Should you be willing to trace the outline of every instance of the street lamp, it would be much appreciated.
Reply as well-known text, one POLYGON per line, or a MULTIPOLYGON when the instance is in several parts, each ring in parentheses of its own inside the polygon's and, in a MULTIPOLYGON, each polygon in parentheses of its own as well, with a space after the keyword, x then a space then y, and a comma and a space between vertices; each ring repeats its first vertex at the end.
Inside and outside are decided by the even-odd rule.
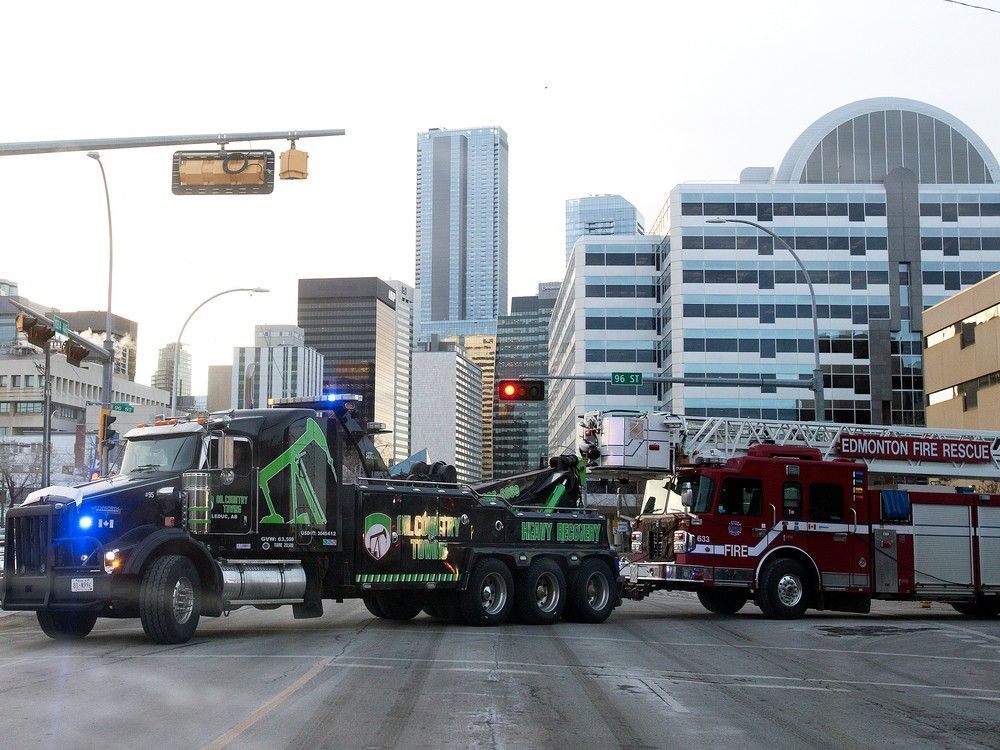
POLYGON ((207 303, 219 297, 227 294, 239 292, 260 293, 267 293, 271 290, 259 287, 254 288, 235 288, 219 292, 209 297, 200 303, 188 316, 181 328, 176 341, 173 360, 171 399, 171 416, 176 416, 177 411, 176 407, 177 403, 179 358, 179 350, 184 331, 191 318, 207 303))
MULTIPOLYGON (((111 208, 105 169, 99 153, 92 151, 85 154, 90 158, 94 159, 98 164, 101 172, 106 201, 109 249, 106 322, 106 334, 104 346, 109 354, 108 358, 104 363, 102 382, 101 420, 110 412, 111 403, 114 361, 114 347, 112 333, 112 289, 113 267, 113 238, 111 208)), ((108 456, 104 446, 101 446, 101 475, 106 477, 108 468, 108 456)))
POLYGON ((707 223, 717 224, 726 223, 737 223, 751 226, 769 235, 790 253, 802 271, 810 293, 813 331, 815 364, 813 374, 814 408, 816 421, 825 421, 825 405, 823 376, 820 364, 817 307, 814 289, 809 273, 794 249, 773 231, 755 222, 743 219, 717 218, 706 219, 707 223))

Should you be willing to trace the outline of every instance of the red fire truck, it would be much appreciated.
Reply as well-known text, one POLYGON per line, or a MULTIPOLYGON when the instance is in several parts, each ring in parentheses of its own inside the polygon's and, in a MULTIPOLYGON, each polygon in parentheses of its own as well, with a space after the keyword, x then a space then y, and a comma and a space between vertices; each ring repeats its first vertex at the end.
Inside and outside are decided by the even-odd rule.
POLYGON ((867 613, 873 599, 944 601, 968 616, 992 617, 1000 613, 1000 495, 955 485, 954 479, 1000 480, 1000 433, 715 418, 693 419, 664 414, 597 412, 585 416, 578 436, 591 473, 649 476, 647 498, 631 526, 630 549, 624 550, 625 597, 640 599, 656 590, 693 590, 707 609, 718 614, 734 614, 752 599, 769 618, 796 618, 810 608, 867 613), (928 476, 948 483, 930 484, 928 476))

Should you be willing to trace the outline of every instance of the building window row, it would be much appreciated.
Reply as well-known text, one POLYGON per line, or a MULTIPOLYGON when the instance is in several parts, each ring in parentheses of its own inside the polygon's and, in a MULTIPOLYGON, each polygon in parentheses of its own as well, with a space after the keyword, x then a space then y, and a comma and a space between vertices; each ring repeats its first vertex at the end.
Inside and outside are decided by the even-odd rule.
POLYGON ((645 383, 640 386, 628 386, 614 385, 604 382, 587 382, 585 390, 586 395, 629 396, 658 396, 657 383, 645 383))
POLYGON ((983 376, 928 394, 926 402, 928 406, 936 405, 958 397, 962 398, 963 411, 968 411, 978 407, 978 390, 993 386, 1000 386, 1000 370, 983 376))
POLYGON ((820 217, 847 217, 849 221, 863 222, 869 217, 884 217, 886 213, 886 202, 859 202, 843 201, 833 202, 807 201, 803 198, 794 199, 789 195, 789 200, 764 202, 707 200, 701 201, 686 201, 682 199, 681 212, 683 216, 747 216, 754 217, 759 221, 772 221, 774 217, 795 217, 799 216, 820 217))
MULTIPOLYGON (((707 336, 690 336, 683 339, 685 352, 712 353, 757 353, 760 358, 773 359, 779 354, 794 353, 803 354, 815 352, 813 338, 750 338, 707 336)), ((857 360, 867 360, 869 356, 868 340, 845 337, 829 337, 821 335, 819 340, 821 354, 841 354, 850 355, 857 360)))
POLYGON ((958 256, 961 251, 971 252, 976 251, 1000 251, 1000 237, 976 236, 967 237, 947 236, 942 237, 936 236, 921 236, 921 249, 925 251, 936 251, 941 252, 946 256, 958 256))
MULTIPOLYGON (((776 285, 804 285, 806 281, 803 271, 788 269, 779 270, 733 269, 697 269, 692 262, 682 272, 682 282, 686 284, 752 284, 761 289, 774 289, 776 285)), ((814 284, 839 285, 848 285, 853 289, 865 289, 869 286, 883 286, 889 284, 888 271, 841 270, 809 269, 810 278, 814 284)))
POLYGON ((587 284, 585 288, 585 296, 589 298, 648 298, 655 299, 657 295, 657 286, 653 284, 587 284))
POLYGON ((657 257, 656 253, 603 253, 587 252, 585 255, 585 264, 588 266, 657 266, 657 257))
POLYGON ((646 316, 587 316, 585 325, 588 330, 642 330, 657 331, 657 318, 646 316))
POLYGON ((945 222, 957 222, 960 217, 1000 217, 1000 203, 972 200, 963 202, 951 202, 947 201, 937 202, 930 202, 920 201, 920 216, 925 217, 939 217, 945 222))
POLYGON ((613 348, 593 348, 587 347, 584 359, 588 362, 612 362, 635 363, 657 363, 657 349, 613 348))
MULTIPOLYGON (((864 255, 867 251, 888 250, 887 237, 883 235, 862 236, 812 235, 779 235, 782 240, 795 250, 849 250, 852 255, 864 255)), ((685 231, 682 240, 682 249, 756 250, 759 254, 773 255, 774 241, 770 236, 748 235, 727 235, 699 234, 685 231)))
POLYGON ((994 319, 1000 318, 1000 302, 945 328, 933 333, 926 337, 926 347, 930 348, 957 335, 961 337, 961 345, 963 349, 975 342, 975 327, 994 319))
MULTIPOLYGON (((684 303, 683 312, 685 318, 736 318, 757 319, 760 324, 772 324, 781 319, 812 319, 812 307, 807 304, 740 304, 724 303, 716 304, 684 303)), ((873 319, 889 319, 889 305, 835 305, 817 304, 816 312, 818 319, 841 320, 847 319, 863 323, 873 319)))

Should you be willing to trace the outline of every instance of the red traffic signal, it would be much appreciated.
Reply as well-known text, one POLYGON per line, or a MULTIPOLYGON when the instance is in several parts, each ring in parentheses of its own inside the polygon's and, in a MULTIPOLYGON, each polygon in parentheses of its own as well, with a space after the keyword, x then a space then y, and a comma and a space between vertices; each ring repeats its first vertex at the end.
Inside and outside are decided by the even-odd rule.
POLYGON ((498 381, 497 388, 498 400, 503 401, 541 401, 545 399, 544 381, 538 380, 507 379, 498 381))

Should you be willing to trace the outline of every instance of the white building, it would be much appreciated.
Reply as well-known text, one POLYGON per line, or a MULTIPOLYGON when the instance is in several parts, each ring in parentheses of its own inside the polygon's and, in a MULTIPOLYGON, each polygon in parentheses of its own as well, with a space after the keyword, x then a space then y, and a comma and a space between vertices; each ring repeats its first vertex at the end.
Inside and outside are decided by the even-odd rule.
POLYGON ((549 324, 549 375, 596 375, 608 378, 602 382, 555 380, 548 382, 549 455, 558 455, 574 448, 577 417, 590 410, 619 408, 626 409, 654 409, 658 403, 658 392, 655 384, 631 385, 612 385, 609 375, 613 372, 656 374, 660 366, 657 332, 660 303, 658 284, 660 273, 659 236, 624 235, 602 236, 585 235, 576 240, 549 324))
POLYGON ((396 292, 395 307, 396 312, 395 371, 393 410, 393 423, 386 426, 392 431, 393 451, 391 458, 392 463, 404 460, 410 455, 411 431, 411 405, 412 349, 415 338, 414 331, 415 289, 402 282, 391 280, 387 282, 396 292))
POLYGON ((455 465, 458 481, 473 484, 482 481, 482 375, 480 370, 465 353, 461 346, 452 342, 442 342, 433 338, 424 348, 413 351, 411 418, 411 448, 413 452, 426 448, 429 462, 442 461, 455 465))
POLYGON ((257 325, 255 329, 255 345, 251 347, 235 347, 233 351, 233 362, 231 376, 231 402, 235 408, 266 408, 269 398, 304 398, 319 397, 322 393, 323 357, 313 348, 305 346, 304 329, 293 325, 257 325), (252 404, 249 399, 246 387, 247 368, 252 364, 252 404))

